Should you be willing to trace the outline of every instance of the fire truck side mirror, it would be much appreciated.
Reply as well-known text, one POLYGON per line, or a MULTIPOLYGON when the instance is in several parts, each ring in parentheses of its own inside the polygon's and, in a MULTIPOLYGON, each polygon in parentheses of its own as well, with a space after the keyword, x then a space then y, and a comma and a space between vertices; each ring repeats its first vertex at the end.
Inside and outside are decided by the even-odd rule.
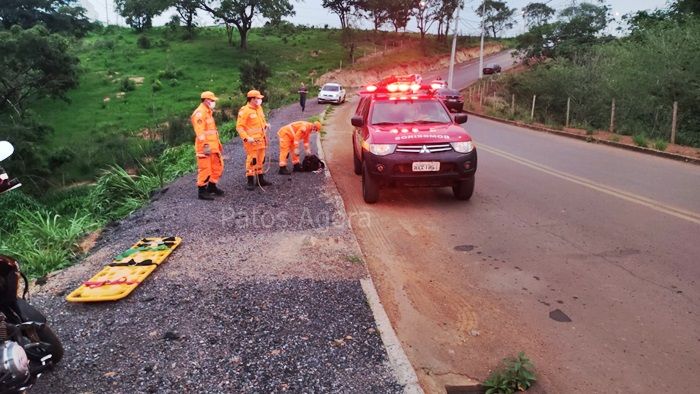
POLYGON ((361 115, 356 115, 351 118, 351 124, 356 127, 363 127, 364 125, 364 120, 361 115))
POLYGON ((468 115, 465 113, 456 113, 454 117, 454 121, 458 124, 462 124, 466 123, 468 119, 468 115))

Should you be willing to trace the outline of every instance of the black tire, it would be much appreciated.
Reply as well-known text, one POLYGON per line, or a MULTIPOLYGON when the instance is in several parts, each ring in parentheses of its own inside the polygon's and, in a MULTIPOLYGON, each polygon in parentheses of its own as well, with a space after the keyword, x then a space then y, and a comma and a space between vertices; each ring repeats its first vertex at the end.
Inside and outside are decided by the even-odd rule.
POLYGON ((59 339, 52 330, 46 323, 43 328, 37 332, 39 337, 42 342, 45 342, 51 345, 51 354, 52 356, 50 360, 54 365, 61 361, 64 354, 64 350, 61 343, 59 339))
POLYGON ((454 195, 458 200, 465 200, 463 201, 469 200, 472 196, 474 191, 475 183, 475 175, 469 178, 460 182, 452 187, 454 195))
POLYGON ((362 167, 362 162, 357 156, 355 144, 354 139, 353 140, 353 165, 354 173, 357 175, 361 175, 363 170, 362 167))
POLYGON ((17 302, 23 316, 28 320, 43 323, 45 324, 42 329, 37 330, 37 334, 41 342, 48 343, 51 347, 51 356, 52 354, 51 363, 56 364, 62 359, 64 354, 64 350, 59 339, 52 330, 46 323, 46 319, 43 313, 33 306, 22 299, 18 299, 17 302))
POLYGON ((379 185, 378 181, 369 174, 366 163, 363 163, 362 182, 362 188, 363 198, 366 203, 371 204, 376 203, 379 198, 379 185))

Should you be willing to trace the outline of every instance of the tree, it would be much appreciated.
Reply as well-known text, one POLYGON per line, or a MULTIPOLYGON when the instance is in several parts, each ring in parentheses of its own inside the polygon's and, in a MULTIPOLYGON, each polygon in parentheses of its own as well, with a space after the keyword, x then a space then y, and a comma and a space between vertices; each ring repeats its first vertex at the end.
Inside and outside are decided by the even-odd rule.
POLYGON ((249 32, 252 27, 253 20, 260 15, 265 18, 273 20, 279 20, 285 16, 291 16, 295 14, 292 4, 287 0, 224 0, 220 1, 214 0, 198 0, 200 7, 208 12, 214 17, 224 22, 229 30, 230 25, 235 26, 239 34, 240 40, 240 48, 244 50, 248 49, 247 38, 249 32))
POLYGON ((700 1, 694 0, 677 0, 669 8, 674 12, 680 14, 691 14, 700 15, 700 1))
POLYGON ((548 22, 549 19, 555 14, 555 10, 547 5, 546 3, 538 3, 534 2, 527 5, 522 9, 523 13, 523 17, 526 23, 526 27, 540 26, 548 22))
POLYGON ((545 24, 532 26, 527 32, 518 36, 517 39, 516 49, 527 65, 532 60, 536 60, 544 58, 553 57, 556 43, 557 43, 557 36, 558 24, 543 23, 545 24))
POLYGON ((405 29, 410 18, 411 14, 413 0, 386 0, 387 8, 387 17, 394 27, 396 33, 401 29, 405 29))
POLYGON ((603 35, 604 30, 607 26, 609 9, 605 4, 598 5, 587 3, 581 3, 564 9, 559 13, 557 22, 532 26, 528 32, 518 37, 517 50, 527 59, 531 58, 552 57, 561 56, 571 58, 582 51, 586 51, 594 44, 610 41, 610 37, 603 35))
POLYGON ((43 23, 51 32, 64 32, 78 36, 82 36, 91 28, 91 24, 85 15, 86 11, 83 7, 77 6, 78 2, 73 0, 3 0, 0 3, 0 22, 5 29, 9 29, 11 26, 18 25, 26 29, 34 26, 39 23, 43 23))
POLYGON ((592 45, 600 42, 609 41, 609 37, 604 37, 602 33, 604 32, 608 24, 609 18, 609 8, 606 4, 597 5, 590 3, 581 3, 577 5, 568 7, 562 10, 559 15, 560 22, 556 31, 557 51, 559 55, 570 56, 581 50, 585 50, 592 45))
POLYGON ((386 0, 359 0, 357 6, 361 11, 365 12, 373 24, 375 33, 383 24, 387 23, 388 11, 388 5, 386 0))
POLYGON ((152 27, 152 19, 167 9, 170 5, 169 0, 115 0, 115 7, 118 13, 125 18, 127 24, 138 31, 142 31, 152 27))
POLYGON ((43 25, 37 25, 29 29, 25 29, 15 26, 8 31, 0 31, 0 110, 7 110, 21 118, 24 114, 27 102, 32 98, 44 96, 66 99, 65 92, 78 85, 78 59, 69 52, 69 43, 67 39, 57 34, 51 34, 43 25))
POLYGON ((490 31, 493 37, 496 38, 499 32, 513 27, 513 20, 516 9, 514 8, 509 8, 504 1, 484 0, 479 6, 476 11, 479 16, 483 18, 484 28, 488 31, 490 31))
POLYGON ((359 0, 322 0, 322 7, 325 8, 338 15, 341 23, 341 28, 344 30, 349 27, 349 17, 353 14, 359 12, 360 4, 359 0))
POLYGON ((463 3, 459 0, 441 0, 441 4, 434 18, 438 23, 438 37, 445 38, 449 33, 450 23, 452 19, 454 14, 458 7, 461 9, 463 8, 463 3))
POLYGON ((185 23, 185 26, 190 35, 192 34, 195 26, 194 18, 196 17, 199 6, 198 0, 175 0, 174 6, 179 15, 181 20, 185 23))
POLYGON ((419 30, 421 39, 424 39, 426 33, 436 20, 436 16, 439 12, 441 5, 441 0, 414 0, 413 7, 413 14, 415 17, 418 30, 419 30))

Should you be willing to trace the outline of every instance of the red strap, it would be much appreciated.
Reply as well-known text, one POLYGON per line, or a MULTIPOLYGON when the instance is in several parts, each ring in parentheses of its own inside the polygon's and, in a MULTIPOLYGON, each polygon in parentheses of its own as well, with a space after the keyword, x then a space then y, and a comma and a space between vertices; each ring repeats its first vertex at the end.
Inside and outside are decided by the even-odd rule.
POLYGON ((83 285, 92 288, 100 287, 106 285, 120 285, 124 284, 127 285, 139 284, 141 281, 129 281, 126 277, 122 277, 116 280, 110 280, 91 282, 84 282, 83 285))

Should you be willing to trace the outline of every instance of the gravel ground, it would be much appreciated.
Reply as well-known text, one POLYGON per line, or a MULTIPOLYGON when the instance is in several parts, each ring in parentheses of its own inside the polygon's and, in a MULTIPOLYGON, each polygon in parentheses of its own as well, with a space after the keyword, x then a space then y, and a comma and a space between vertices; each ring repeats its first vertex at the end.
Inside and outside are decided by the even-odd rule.
POLYGON ((323 111, 314 101, 309 101, 304 115, 296 104, 273 112, 269 117, 271 125, 271 170, 267 177, 274 185, 251 192, 244 190, 244 154, 239 139, 226 145, 226 169, 220 185, 228 194, 212 202, 196 200, 195 175, 188 175, 172 183, 149 206, 106 229, 90 255, 83 262, 50 276, 46 285, 34 288, 32 302, 44 311, 67 351, 63 361, 52 371, 41 377, 31 392, 44 393, 131 392, 330 392, 395 393, 403 392, 388 364, 385 350, 358 280, 368 276, 333 183, 323 174, 304 173, 286 177, 277 175, 277 129, 282 125, 323 111), (64 301, 65 295, 89 278, 116 255, 144 236, 182 236, 183 244, 128 298, 113 303, 74 304, 64 301))

